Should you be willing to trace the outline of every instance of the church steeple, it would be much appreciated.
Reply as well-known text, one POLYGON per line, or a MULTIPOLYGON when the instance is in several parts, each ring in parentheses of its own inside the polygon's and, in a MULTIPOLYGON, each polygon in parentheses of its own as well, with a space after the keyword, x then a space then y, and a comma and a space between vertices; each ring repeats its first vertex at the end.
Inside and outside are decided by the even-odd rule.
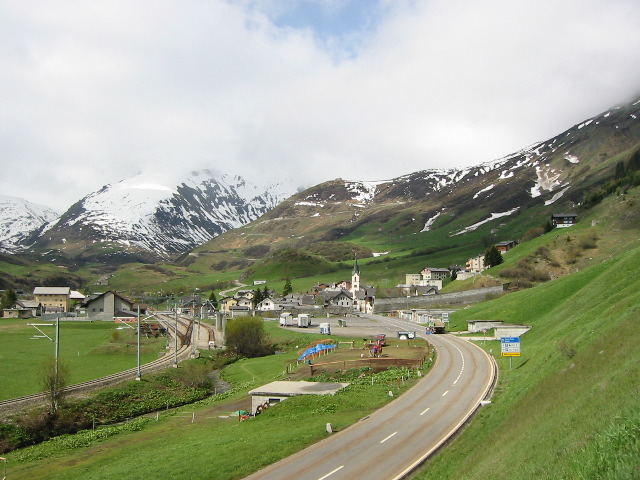
POLYGON ((355 299, 355 294, 359 289, 360 291, 360 274, 359 267, 357 261, 357 255, 356 255, 353 269, 352 273, 351 290, 354 297, 355 299))

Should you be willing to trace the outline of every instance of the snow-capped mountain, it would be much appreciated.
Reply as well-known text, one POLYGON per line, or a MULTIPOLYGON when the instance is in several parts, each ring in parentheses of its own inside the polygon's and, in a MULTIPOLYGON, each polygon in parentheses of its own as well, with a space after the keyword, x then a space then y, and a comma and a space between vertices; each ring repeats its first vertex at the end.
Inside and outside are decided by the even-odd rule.
POLYGON ((279 244, 309 243, 318 240, 338 240, 366 224, 371 226, 366 230, 380 236, 423 235, 440 228, 439 234, 454 238, 494 223, 499 225, 521 216, 543 215, 541 206, 559 210, 575 208, 590 189, 609 178, 618 163, 640 154, 640 105, 639 101, 616 107, 585 121, 550 139, 530 146, 501 159, 461 169, 423 170, 393 179, 373 182, 336 180, 322 183, 298 193, 290 180, 253 184, 238 176, 206 170, 192 172, 181 179, 162 177, 162 172, 139 174, 86 196, 55 221, 55 213, 41 214, 42 209, 6 210, 1 211, 3 251, 15 251, 30 244, 34 251, 69 258, 107 263, 166 258, 203 246, 195 255, 211 256, 218 251, 223 258, 226 250, 260 245, 264 251, 279 244))
POLYGON ((251 184, 241 177, 208 170, 193 171, 182 181, 172 183, 157 173, 151 174, 143 173, 114 184, 105 186, 97 192, 91 193, 71 207, 58 221, 42 234, 36 246, 64 250, 76 257, 98 257, 108 253, 138 255, 142 258, 167 257, 185 252, 228 230, 251 222, 272 208, 295 192, 295 188, 283 181, 279 181, 264 185, 251 184))
POLYGON ((40 205, 31 203, 23 199, 4 195, 0 195, 0 252, 7 253, 15 253, 23 250, 33 237, 39 233, 46 225, 59 217, 59 214, 47 207, 40 205))
POLYGON ((469 232, 482 231, 488 239, 509 222, 520 225, 543 224, 551 213, 576 210, 587 194, 612 177, 618 165, 640 156, 640 100, 629 104, 613 108, 581 123, 548 140, 534 144, 501 159, 464 168, 423 170, 392 179, 373 182, 337 179, 314 186, 283 202, 260 219, 241 229, 227 232, 202 248, 209 251, 264 246, 264 252, 279 245, 303 248, 317 241, 339 241, 352 235, 365 243, 377 244, 392 243, 408 236, 451 238, 452 244, 469 232))

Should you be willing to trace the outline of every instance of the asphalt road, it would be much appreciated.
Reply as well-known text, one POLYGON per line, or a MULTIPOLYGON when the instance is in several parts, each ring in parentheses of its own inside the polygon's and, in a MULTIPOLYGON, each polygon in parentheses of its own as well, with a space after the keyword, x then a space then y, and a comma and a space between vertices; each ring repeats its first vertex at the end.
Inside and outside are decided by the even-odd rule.
MULTIPOLYGON (((397 399, 354 425, 322 441, 249 476, 246 480, 350 480, 359 478, 387 480, 402 478, 419 465, 461 427, 487 395, 494 380, 494 362, 482 349, 465 340, 449 335, 430 334, 429 341, 438 349, 437 361, 430 373, 397 399)), ((422 338, 426 337, 422 328, 409 322, 383 317, 370 317, 366 319, 347 319, 347 327, 344 332, 351 335, 385 333, 393 337, 398 330, 416 331, 422 338)), ((343 333, 334 329, 331 333, 343 333)))

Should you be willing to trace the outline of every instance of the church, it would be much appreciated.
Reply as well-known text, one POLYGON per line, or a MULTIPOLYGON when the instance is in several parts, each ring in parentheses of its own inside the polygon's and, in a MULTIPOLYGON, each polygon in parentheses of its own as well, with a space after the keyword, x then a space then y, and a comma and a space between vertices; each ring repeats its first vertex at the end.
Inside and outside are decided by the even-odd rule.
POLYGON ((375 296, 375 288, 373 287, 361 284, 361 278, 360 271, 356 257, 355 259, 349 291, 353 301, 353 306, 354 310, 363 313, 372 313, 375 296))

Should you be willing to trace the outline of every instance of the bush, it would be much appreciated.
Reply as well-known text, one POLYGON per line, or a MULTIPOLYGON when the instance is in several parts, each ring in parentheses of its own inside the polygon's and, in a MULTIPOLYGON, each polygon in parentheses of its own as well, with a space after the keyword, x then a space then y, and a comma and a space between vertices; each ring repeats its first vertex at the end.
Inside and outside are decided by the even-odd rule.
POLYGON ((228 349, 236 353, 250 358, 264 356, 274 353, 274 347, 268 343, 262 318, 258 317, 239 317, 228 322, 226 328, 226 339, 228 349))

